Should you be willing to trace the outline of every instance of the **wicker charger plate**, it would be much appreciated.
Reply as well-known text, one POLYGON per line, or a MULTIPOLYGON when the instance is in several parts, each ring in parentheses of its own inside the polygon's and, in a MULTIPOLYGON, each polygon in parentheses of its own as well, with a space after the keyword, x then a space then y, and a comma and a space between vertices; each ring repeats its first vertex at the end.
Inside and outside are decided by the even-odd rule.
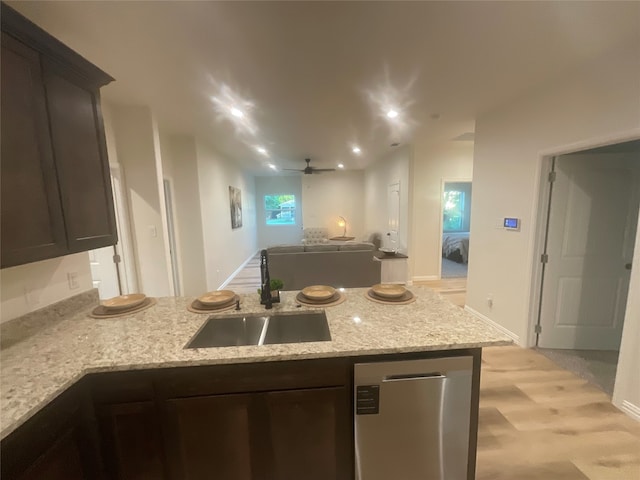
POLYGON ((196 298, 187 308, 187 310, 193 313, 199 313, 208 314, 226 311, 235 308, 236 303, 240 298, 236 293, 229 302, 219 306, 211 307, 203 304, 196 298))
POLYGON ((330 307, 341 304, 346 300, 346 296, 342 293, 337 290, 334 295, 328 299, 323 301, 315 301, 311 300, 306 297, 300 291, 296 296, 296 302, 303 305, 308 306, 330 307))
POLYGON ((228 290, 218 290, 209 292, 197 298, 201 305, 206 308, 211 308, 222 307, 226 305, 234 299, 235 295, 234 291, 228 290))
POLYGON ((412 303, 416 301, 416 297, 411 291, 407 290, 403 295, 403 296, 396 299, 387 299, 379 297, 370 289, 364 294, 366 298, 374 302, 389 305, 404 305, 412 303))
POLYGON ((108 309, 102 305, 100 305, 92 310, 89 316, 93 318, 100 319, 113 318, 125 316, 134 314, 142 311, 147 309, 156 304, 156 299, 151 297, 147 297, 142 303, 134 308, 127 310, 120 310, 115 312, 108 309))
POLYGON ((402 298, 405 294, 407 290, 404 286, 395 284, 377 284, 372 286, 370 290, 375 294, 377 298, 381 298, 390 299, 394 300, 402 298))
POLYGON ((301 290, 302 295, 306 298, 311 301, 325 301, 335 297, 336 290, 333 287, 324 285, 313 285, 305 288, 301 290))

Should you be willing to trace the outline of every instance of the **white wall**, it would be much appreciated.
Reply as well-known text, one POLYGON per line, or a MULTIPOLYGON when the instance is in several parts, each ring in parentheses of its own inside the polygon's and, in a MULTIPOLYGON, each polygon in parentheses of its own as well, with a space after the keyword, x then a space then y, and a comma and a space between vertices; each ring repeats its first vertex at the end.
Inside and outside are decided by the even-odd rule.
POLYGON ((254 178, 242 170, 240 166, 224 158, 209 145, 198 139, 196 145, 202 223, 206 268, 207 290, 218 289, 245 261, 257 252, 257 243, 254 178), (229 193, 229 185, 241 189, 243 226, 236 229, 231 228, 229 193))
MULTIPOLYGON (((626 313, 615 384, 613 399, 614 404, 631 414, 640 421, 640 374, 638 370, 640 363, 640 230, 636 236, 633 263, 626 313)), ((638 224, 640 227, 640 212, 639 214, 638 224)))
POLYGON ((303 212, 304 205, 302 191, 302 184, 300 175, 293 176, 268 176, 255 178, 257 235, 257 243, 259 248, 266 248, 270 246, 282 244, 295 244, 300 243, 302 238, 303 212), (278 195, 280 194, 291 194, 295 195, 296 205, 295 225, 266 225, 266 213, 264 203, 264 195, 278 195))
POLYGON ((163 216, 164 204, 162 190, 159 190, 159 181, 162 177, 157 127, 149 108, 143 107, 115 106, 111 107, 112 125, 118 158, 126 177, 132 232, 138 275, 138 287, 141 292, 151 296, 166 296, 171 294, 170 267, 167 261, 168 257, 163 216))
MULTIPOLYGON (((471 230, 472 239, 467 292, 467 305, 510 331, 524 345, 529 338, 529 318, 535 243, 535 221, 537 213, 538 189, 542 158, 546 154, 560 154, 612 140, 640 137, 640 117, 638 107, 640 68, 638 45, 613 53, 571 75, 566 75, 497 110, 480 116, 476 123, 471 230), (521 232, 508 232, 494 227, 497 218, 506 216, 522 218, 521 232), (493 294, 493 306, 490 310, 485 299, 488 294, 493 294)), ((633 359, 628 350, 640 350, 640 336, 636 335, 640 317, 634 309, 640 293, 636 275, 630 290, 629 308, 625 321, 625 332, 636 332, 635 338, 623 340, 619 368, 627 372, 625 363, 633 359)), ((627 387, 617 386, 617 404, 623 401, 622 395, 628 395, 627 387)), ((636 265, 640 253, 635 250, 636 265)), ((619 379, 626 384, 629 379, 619 379)))
MULTIPOLYGON (((440 245, 442 230, 442 183, 444 179, 449 181, 471 179, 473 172, 473 142, 461 141, 431 142, 419 136, 414 145, 413 180, 413 246, 412 250, 413 280, 438 279, 441 261, 440 245)), ((470 240, 471 257, 474 250, 473 233, 470 240)))
POLYGON ((198 174, 198 165, 195 138, 188 136, 173 136, 161 135, 162 162, 164 176, 170 179, 173 189, 174 226, 182 291, 182 295, 198 296, 207 290, 202 220, 198 174))
MULTIPOLYGON (((399 251, 409 253, 410 243, 411 195, 413 186, 409 179, 413 152, 410 144, 394 150, 388 155, 366 169, 364 177, 364 196, 365 200, 364 211, 365 224, 364 228, 366 237, 376 232, 384 240, 388 227, 387 189, 390 184, 400 183, 400 213, 398 239, 399 251)), ((409 264, 410 266, 412 259, 410 253, 409 264)))
POLYGON ((0 270, 0 322, 4 322, 39 309, 89 290, 93 289, 88 253, 83 252, 75 254, 9 268, 0 270), (67 273, 77 273, 78 288, 70 290, 67 273))
POLYGON ((302 175, 303 223, 303 227, 328 227, 329 237, 343 235, 344 227, 338 226, 339 216, 343 216, 347 221, 347 236, 354 236, 358 240, 363 240, 364 233, 364 171, 338 171, 331 173, 308 175, 302 175))

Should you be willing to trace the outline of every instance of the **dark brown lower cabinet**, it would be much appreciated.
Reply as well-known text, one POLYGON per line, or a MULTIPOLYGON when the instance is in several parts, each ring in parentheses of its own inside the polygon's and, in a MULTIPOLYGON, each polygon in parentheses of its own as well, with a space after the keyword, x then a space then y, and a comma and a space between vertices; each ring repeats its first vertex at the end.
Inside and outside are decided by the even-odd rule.
POLYGON ((82 464, 78 440, 73 429, 68 431, 64 434, 48 449, 22 474, 17 477, 21 480, 83 480, 91 478, 85 471, 82 464))
POLYGON ((96 413, 100 427, 103 456, 109 476, 114 479, 139 480, 161 480, 165 478, 162 440, 159 418, 153 401, 109 404, 96 406, 96 413))
POLYGON ((166 414, 169 460, 171 466, 172 478, 190 480, 213 479, 259 480, 266 479, 290 480, 307 479, 352 479, 349 449, 349 436, 351 432, 349 420, 349 400, 346 387, 278 391, 263 393, 220 395, 167 400, 166 414))
POLYGON ((166 415, 168 460, 172 478, 188 480, 217 478, 224 479, 250 480, 264 477, 261 473, 262 466, 253 457, 258 446, 255 435, 251 430, 255 425, 253 408, 254 398, 249 394, 232 394, 189 398, 173 399, 167 401, 166 415))
POLYGON ((269 435, 264 445, 268 447, 266 454, 272 459, 273 478, 281 480, 294 480, 303 478, 307 480, 342 479, 352 479, 352 469, 349 452, 350 447, 351 427, 349 411, 349 395, 345 387, 312 389, 283 391, 267 393, 262 397, 266 403, 269 435))
POLYGON ((81 381, 60 395, 18 429, 3 439, 0 448, 1 460, 0 464, 2 480, 98 480, 104 478, 101 459, 99 454, 97 433, 92 422, 92 406, 84 382, 81 381))

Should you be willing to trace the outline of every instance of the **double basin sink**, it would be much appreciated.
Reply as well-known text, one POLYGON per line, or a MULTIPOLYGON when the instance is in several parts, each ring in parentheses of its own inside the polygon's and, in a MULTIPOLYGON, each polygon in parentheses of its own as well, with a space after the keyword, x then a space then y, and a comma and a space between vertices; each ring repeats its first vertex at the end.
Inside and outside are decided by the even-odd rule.
POLYGON ((221 317, 211 316, 184 348, 200 348, 276 344, 326 341, 330 341, 331 337, 325 313, 324 312, 284 313, 269 315, 256 314, 246 315, 234 315, 221 317))

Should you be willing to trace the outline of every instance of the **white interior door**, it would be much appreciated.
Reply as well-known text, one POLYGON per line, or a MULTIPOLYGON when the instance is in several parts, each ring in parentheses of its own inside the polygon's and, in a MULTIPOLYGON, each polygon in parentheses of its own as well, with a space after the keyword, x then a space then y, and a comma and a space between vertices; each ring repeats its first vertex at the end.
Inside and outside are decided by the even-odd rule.
POLYGON ((89 251, 90 266, 92 278, 93 287, 98 289, 100 299, 109 299, 121 295, 117 267, 114 261, 115 250, 114 246, 110 246, 89 251))
POLYGON ((387 202, 388 210, 388 230, 386 236, 386 247, 395 249, 399 248, 399 241, 398 237, 399 227, 400 205, 400 184, 398 183, 388 184, 388 198, 387 202))
POLYGON ((556 160, 556 179, 554 183, 549 220, 547 253, 548 257, 542 291, 539 346, 550 348, 618 350, 620 344, 630 277, 629 265, 632 260, 637 221, 640 186, 637 159, 614 159, 593 155, 564 155, 556 160))

